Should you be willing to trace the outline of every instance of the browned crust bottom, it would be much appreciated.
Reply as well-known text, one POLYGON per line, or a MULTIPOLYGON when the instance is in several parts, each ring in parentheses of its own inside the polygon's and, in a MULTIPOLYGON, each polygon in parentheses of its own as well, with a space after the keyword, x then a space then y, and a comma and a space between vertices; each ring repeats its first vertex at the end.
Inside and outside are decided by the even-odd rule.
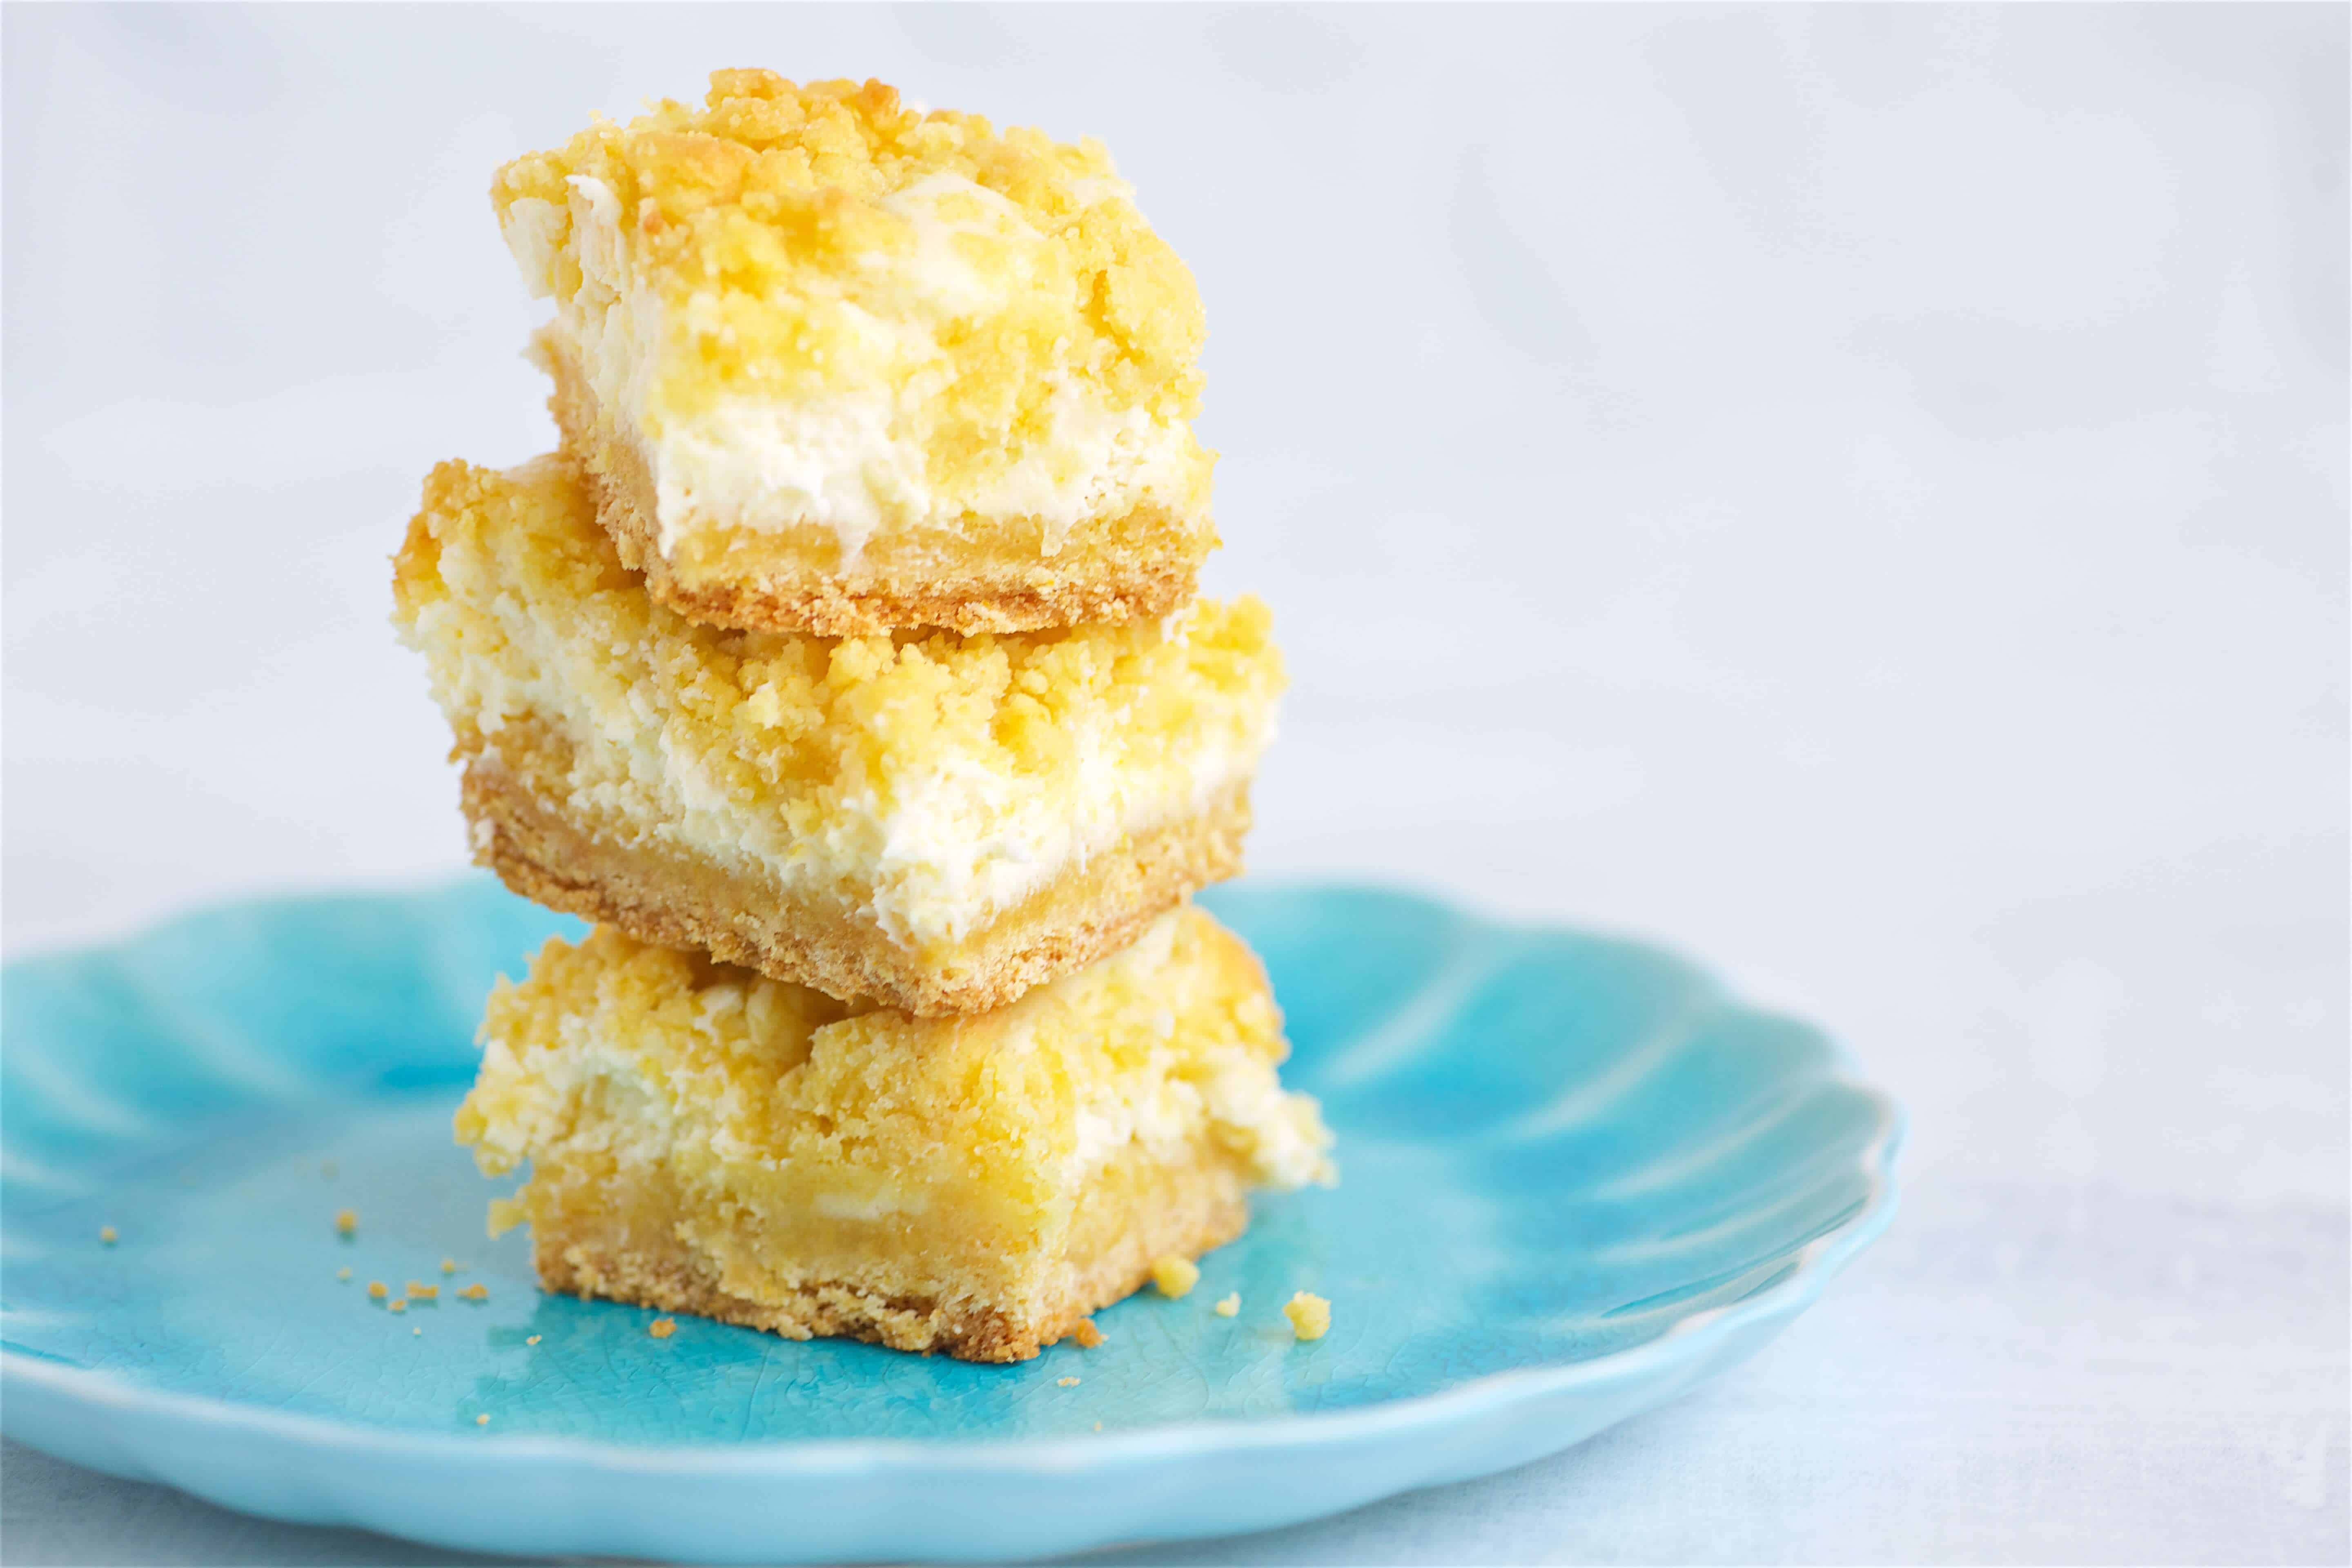
POLYGON ((1151 921, 1198 887, 1239 874, 1250 815, 1246 783, 1190 816, 1123 839, 975 933, 946 963, 929 962, 892 942, 876 926, 786 901, 772 888, 657 848, 616 845, 545 802, 498 756, 483 752, 467 757, 461 795, 478 863, 496 872, 511 890, 553 909, 611 924, 646 942, 678 949, 701 948, 713 957, 845 999, 867 997, 925 1017, 981 1011, 1005 1005, 1034 987, 1130 945, 1151 921))
POLYGON ((726 530, 744 544, 707 571, 680 566, 659 549, 653 480, 637 448, 604 422, 593 392, 549 333, 535 347, 555 386, 549 403, 567 451, 589 479, 599 515, 625 564, 642 574, 653 598, 688 618, 725 627, 856 637, 908 627, 940 626, 962 634, 1018 632, 1093 622, 1114 624, 1164 616, 1194 595, 1200 564, 1217 542, 1213 529, 1155 505, 1140 506, 1117 520, 1097 520, 1089 528, 1131 542, 1103 559, 1044 557, 1040 549, 974 570, 970 563, 945 563, 918 550, 898 560, 879 542, 868 548, 865 568, 853 581, 835 571, 774 559, 774 536, 726 530), (754 549, 765 558, 744 559, 754 549))
POLYGON ((1005 1363, 1029 1359, 1074 1331, 1090 1314, 1131 1294, 1149 1278, 1153 1261, 1173 1254, 1193 1258, 1240 1236, 1249 1220, 1243 1183, 1227 1161, 1206 1155, 1188 1163, 1124 1171, 1129 1201, 1082 1206, 1067 1267, 1029 1302, 895 1294, 868 1284, 843 1281, 773 1284, 755 1298, 726 1289, 711 1259, 687 1239, 698 1219, 665 1173, 638 1171, 604 1184, 565 1184, 562 1171, 541 1169, 531 1188, 552 1177, 555 1192, 529 1191, 535 1264, 542 1289, 705 1317, 793 1338, 848 1337, 926 1354, 940 1351, 970 1362, 1005 1363))

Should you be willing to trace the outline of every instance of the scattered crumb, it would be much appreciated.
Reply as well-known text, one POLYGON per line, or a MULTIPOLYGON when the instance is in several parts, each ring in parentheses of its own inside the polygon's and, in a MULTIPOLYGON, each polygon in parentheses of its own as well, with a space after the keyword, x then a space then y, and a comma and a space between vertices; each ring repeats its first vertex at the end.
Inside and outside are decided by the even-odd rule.
POLYGON ((411 1280, 406 1283, 405 1291, 410 1297, 428 1300, 436 1299, 439 1287, 411 1280))
POLYGON ((1226 1318, 1233 1318, 1237 1315, 1240 1306, 1240 1298, 1238 1292, 1230 1293, 1213 1304, 1213 1310, 1217 1315, 1226 1318))
POLYGON ((359 1219, 354 1209, 344 1208, 338 1211, 335 1216, 335 1226, 340 1234, 349 1236, 354 1234, 359 1219))
POLYGON ((110 1246, 116 1244, 119 1239, 119 1234, 115 1226, 101 1226, 99 1237, 102 1244, 110 1246))
POLYGON ((388 1289, 382 1281, 371 1280, 368 1286, 368 1294, 373 1298, 381 1300, 388 1295, 388 1289))
POLYGON ((458 1266, 453 1258, 445 1257, 440 1262, 440 1270, 445 1276, 453 1274, 457 1271, 458 1266))
POLYGON ((1072 1336, 1079 1346, 1087 1349, 1096 1348, 1103 1342, 1103 1336, 1091 1318, 1081 1320, 1074 1331, 1072 1336))
POLYGON ((459 1289, 456 1292, 459 1297, 478 1302, 488 1300, 488 1292, 485 1284, 478 1282, 459 1289))
POLYGON ((541 1341, 542 1335, 534 1334, 527 1337, 526 1345, 538 1345, 541 1341))
POLYGON ((421 1327, 412 1328, 412 1332, 414 1336, 421 1337, 422 1331, 421 1327))
POLYGON ((352 1279, 352 1270, 346 1265, 337 1271, 336 1278, 339 1281, 347 1282, 352 1279))
POLYGON ((1150 1266, 1151 1276, 1160 1292, 1167 1298, 1181 1298, 1189 1293, 1198 1282, 1201 1271, 1193 1262, 1181 1256, 1172 1254, 1157 1258, 1150 1266))
POLYGON ((1098 1421, 1093 1425, 1093 1430, 1098 1432, 1102 1430, 1102 1423, 1098 1421))
POLYGON ((653 1338, 663 1339, 669 1337, 676 1331, 677 1324, 674 1318, 664 1317, 655 1320, 648 1327, 648 1332, 653 1338))
POLYGON ((489 1414, 484 1413, 477 1415, 475 1424, 478 1426, 486 1426, 490 1421, 489 1414))
POLYGON ((335 1178, 338 1173, 338 1168, 335 1161, 330 1159, 322 1162, 321 1168, 321 1174, 325 1179, 331 1180, 335 1178))
POLYGON ((1298 1341, 1312 1341, 1323 1337, 1330 1326, 1330 1304, 1327 1299, 1300 1290, 1282 1308, 1298 1341))
POLYGON ((392 1299, 388 1303, 388 1310, 394 1312, 405 1312, 409 1302, 404 1298, 392 1299))
POLYGON ((1057 1385, 1063 1387, 1077 1386, 1081 1382, 1081 1378, 1075 1376, 1065 1376, 1057 1379, 1057 1385))

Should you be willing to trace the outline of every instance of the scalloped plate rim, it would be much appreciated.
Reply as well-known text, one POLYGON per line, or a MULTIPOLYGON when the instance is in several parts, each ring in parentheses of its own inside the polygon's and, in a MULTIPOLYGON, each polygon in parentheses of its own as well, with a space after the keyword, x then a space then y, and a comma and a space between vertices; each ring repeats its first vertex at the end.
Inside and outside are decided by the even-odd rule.
MULTIPOLYGON (((110 1435, 144 1415, 364 1457, 564 1464, 615 1475, 707 1474, 781 1479, 849 1475, 901 1467, 963 1477, 1050 1475, 1066 1479, 1213 1451, 1302 1449, 1467 1423, 1573 1389, 1632 1380, 1682 1362, 1705 1364, 1710 1352, 1747 1329, 1777 1324, 1800 1313, 1892 1223, 1900 1197, 1895 1167, 1907 1133, 1907 1115, 1887 1093, 1865 1080, 1843 1040, 1825 1035, 1833 1055, 1830 1079, 1869 1102, 1876 1125, 1855 1161, 1867 1183, 1866 1194, 1841 1221, 1798 1249, 1773 1283, 1735 1301, 1693 1313, 1652 1340, 1580 1361, 1493 1372, 1434 1393, 1400 1396, 1349 1409, 1245 1418, 1185 1421, 1083 1437, 773 1440, 750 1445, 638 1444, 584 1438, 406 1432, 146 1387, 110 1370, 65 1364, 0 1343, 0 1395, 17 1386, 78 1404, 110 1435)), ((1281 877, 1251 879, 1249 891, 1274 895, 1306 892, 1404 900, 1488 931, 1555 931, 1625 945, 1682 964, 1741 1010, 1780 1018, 1790 1015, 1748 1003, 1717 969, 1650 938, 1539 919, 1496 919, 1421 888, 1370 880, 1281 877)), ((240 908, 359 899, 408 899, 454 891, 467 878, 253 894, 168 912, 112 939, 45 945, 7 962, 7 968, 126 949, 160 933, 240 908)))

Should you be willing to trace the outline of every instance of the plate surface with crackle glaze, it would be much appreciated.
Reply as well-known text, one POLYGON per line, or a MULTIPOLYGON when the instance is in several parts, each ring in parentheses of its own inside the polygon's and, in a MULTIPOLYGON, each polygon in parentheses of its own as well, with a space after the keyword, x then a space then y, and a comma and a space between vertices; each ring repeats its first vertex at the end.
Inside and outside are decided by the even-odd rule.
POLYGON ((1285 1078, 1324 1100, 1343 1174, 1339 1189, 1259 1198, 1248 1234, 1203 1259, 1199 1287, 1179 1300, 1147 1290, 1099 1315, 1105 1342, 1003 1368, 774 1337, 684 1317, 659 1341, 642 1310, 539 1295, 522 1234, 484 1240, 485 1184, 448 1132, 486 988, 567 921, 476 879, 417 895, 269 900, 203 911, 117 945, 10 964, 2 989, 0 1419, 9 1436, 70 1460, 288 1521, 354 1525, 473 1551, 748 1562, 1034 1556, 1115 1542, 1255 1531, 1526 1462, 1659 1403, 1749 1353, 1802 1309, 1890 1217, 1898 1115, 1814 1028, 1743 1005, 1698 967, 1649 946, 1570 931, 1495 924, 1410 895, 1339 887, 1236 887, 1202 897, 1265 956, 1297 1048, 1285 1078), (1298 1289, 1335 1303, 1328 1337, 1297 1343, 1278 1309, 1298 1289), (368 1280, 441 1288, 397 1316, 367 1297, 368 1280))

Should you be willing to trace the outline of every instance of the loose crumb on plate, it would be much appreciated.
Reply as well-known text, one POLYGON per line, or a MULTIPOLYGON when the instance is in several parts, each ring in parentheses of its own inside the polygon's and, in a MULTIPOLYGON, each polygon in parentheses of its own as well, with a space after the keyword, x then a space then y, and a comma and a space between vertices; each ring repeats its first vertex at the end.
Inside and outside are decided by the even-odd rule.
POLYGON ((344 1208, 338 1211, 335 1215, 335 1226, 339 1233, 347 1237, 355 1233, 358 1222, 358 1218, 355 1209, 344 1208))
POLYGON ((371 1280, 368 1286, 368 1293, 371 1298, 381 1300, 388 1295, 388 1288, 381 1280, 371 1280))
POLYGON ((486 1426, 490 1421, 489 1414, 484 1413, 477 1415, 475 1419, 477 1426, 486 1426))
POLYGON ((119 1241, 119 1234, 115 1226, 106 1226, 100 1230, 99 1238, 103 1245, 111 1246, 119 1241))
POLYGON ((1312 1341, 1323 1337, 1330 1326, 1330 1303, 1327 1299, 1300 1290, 1282 1308, 1298 1341, 1312 1341))
POLYGON ((352 1277, 352 1270, 346 1265, 337 1270, 336 1279, 341 1282, 349 1282, 352 1277))
POLYGON ((542 1336, 538 1334, 528 1335, 525 1342, 527 1346, 539 1344, 541 1341, 542 1336))
POLYGON ((459 1267, 453 1258, 445 1257, 440 1262, 440 1270, 445 1276, 453 1274, 457 1271, 459 1267))
POLYGON ((1150 1266, 1151 1278, 1162 1296, 1173 1299, 1182 1297, 1190 1292, 1198 1282, 1201 1271, 1192 1261, 1179 1255, 1172 1254, 1157 1258, 1150 1266))
POLYGON ((1233 1292, 1216 1301, 1213 1305, 1213 1310, 1218 1316, 1231 1319, 1236 1316, 1240 1307, 1240 1297, 1238 1292, 1233 1292))
POLYGON ((677 1324, 674 1318, 663 1317, 655 1320, 648 1327, 648 1332, 653 1338, 665 1339, 671 1336, 676 1331, 677 1324))
POLYGON ((439 1287, 411 1280, 405 1284, 405 1291, 410 1297, 428 1300, 437 1299, 439 1287))
POLYGON ((1081 1382, 1081 1378, 1075 1376, 1065 1376, 1057 1379, 1057 1386, 1066 1387, 1077 1386, 1081 1382))
POLYGON ((414 1336, 421 1337, 422 1331, 421 1327, 412 1328, 412 1332, 414 1336))
POLYGON ((1079 1346, 1086 1349, 1097 1348, 1103 1342, 1103 1336, 1091 1318, 1082 1319, 1072 1332, 1072 1336, 1079 1346))
POLYGON ((486 1286, 478 1282, 457 1289, 456 1294, 461 1298, 478 1302, 488 1300, 488 1292, 486 1286))
POLYGON ((409 1303, 405 1298, 392 1299, 388 1303, 388 1310, 394 1312, 404 1312, 409 1303))

